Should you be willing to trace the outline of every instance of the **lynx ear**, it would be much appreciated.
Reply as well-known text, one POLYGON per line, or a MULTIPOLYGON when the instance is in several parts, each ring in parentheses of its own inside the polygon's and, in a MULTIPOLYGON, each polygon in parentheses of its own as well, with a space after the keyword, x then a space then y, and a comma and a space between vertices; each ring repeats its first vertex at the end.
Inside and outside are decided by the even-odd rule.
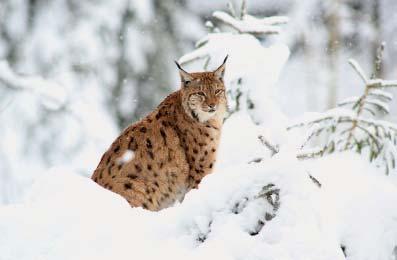
POLYGON ((214 72, 215 76, 219 79, 223 81, 224 74, 225 72, 225 68, 226 62, 228 58, 228 55, 227 55, 224 60, 221 66, 217 68, 214 72))
POLYGON ((193 79, 193 78, 189 73, 182 69, 178 62, 176 60, 175 62, 176 66, 178 67, 181 79, 181 81, 183 85, 184 86, 190 85, 189 84, 193 79))

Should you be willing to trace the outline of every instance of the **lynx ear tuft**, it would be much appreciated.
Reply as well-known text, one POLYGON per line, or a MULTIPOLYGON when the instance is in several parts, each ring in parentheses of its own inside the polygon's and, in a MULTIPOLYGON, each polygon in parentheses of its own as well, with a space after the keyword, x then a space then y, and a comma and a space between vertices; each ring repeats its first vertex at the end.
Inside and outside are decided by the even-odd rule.
POLYGON ((182 84, 184 85, 182 86, 188 86, 189 84, 193 79, 192 75, 187 72, 183 69, 182 68, 178 62, 176 60, 175 63, 177 67, 179 70, 180 75, 182 84))
POLYGON ((224 59, 224 60, 221 66, 217 68, 214 72, 215 76, 219 79, 223 81, 224 74, 225 72, 225 68, 226 62, 228 58, 228 54, 224 59))

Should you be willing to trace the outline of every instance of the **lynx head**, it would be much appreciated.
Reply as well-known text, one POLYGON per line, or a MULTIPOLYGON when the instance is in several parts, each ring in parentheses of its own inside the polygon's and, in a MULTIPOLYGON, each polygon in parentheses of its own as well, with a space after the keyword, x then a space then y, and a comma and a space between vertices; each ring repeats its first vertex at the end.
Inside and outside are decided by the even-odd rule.
POLYGON ((226 56, 222 65, 212 72, 207 72, 189 73, 182 69, 180 65, 176 62, 178 68, 180 73, 181 81, 181 90, 182 104, 185 111, 191 118, 200 122, 205 122, 213 118, 223 120, 226 114, 227 102, 224 83, 223 80, 226 61, 228 57, 226 56))

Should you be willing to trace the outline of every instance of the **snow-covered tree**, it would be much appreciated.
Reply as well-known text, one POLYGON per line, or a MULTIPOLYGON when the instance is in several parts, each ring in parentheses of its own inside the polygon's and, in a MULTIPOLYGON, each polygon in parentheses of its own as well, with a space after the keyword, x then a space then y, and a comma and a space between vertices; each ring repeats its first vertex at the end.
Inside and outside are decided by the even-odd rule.
POLYGON ((378 118, 389 113, 389 107, 388 103, 392 100, 392 95, 384 90, 390 88, 397 87, 397 81, 390 81, 377 78, 380 66, 381 54, 379 54, 375 68, 378 68, 371 78, 367 77, 357 62, 353 59, 349 60, 349 63, 359 76, 364 84, 364 91, 361 96, 353 97, 347 99, 339 103, 337 108, 328 111, 322 114, 293 125, 288 128, 291 129, 298 127, 308 127, 308 131, 307 136, 302 146, 303 151, 297 156, 302 159, 316 157, 331 153, 352 150, 365 155, 379 167, 385 170, 387 174, 392 170, 396 168, 397 152, 397 125, 378 118), (306 148, 306 146, 313 143, 316 144, 314 148, 306 148))
POLYGON ((282 25, 288 22, 288 17, 270 17, 260 18, 252 16, 247 13, 247 5, 246 1, 242 1, 241 8, 237 11, 230 2, 229 5, 229 13, 221 11, 217 11, 212 14, 213 21, 207 21, 206 25, 211 32, 196 43, 196 50, 181 57, 179 62, 191 69, 202 70, 209 70, 218 66, 225 56, 229 55, 226 72, 225 79, 229 97, 229 112, 232 113, 238 111, 248 111, 255 123, 264 123, 265 119, 270 120, 279 116, 281 112, 277 115, 273 114, 277 108, 273 102, 274 86, 281 70, 289 55, 289 51, 287 47, 281 44, 276 44, 269 47, 264 47, 261 42, 260 39, 269 35, 280 33, 282 25))

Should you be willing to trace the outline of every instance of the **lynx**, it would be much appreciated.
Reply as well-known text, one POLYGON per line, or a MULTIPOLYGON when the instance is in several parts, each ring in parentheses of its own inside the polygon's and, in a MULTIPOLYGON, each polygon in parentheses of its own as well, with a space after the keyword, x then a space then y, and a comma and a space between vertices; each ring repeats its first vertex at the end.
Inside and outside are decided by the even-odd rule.
POLYGON ((124 197, 132 207, 142 207, 149 210, 156 211, 171 206, 174 202, 182 200, 186 192, 197 187, 203 177, 212 172, 215 162, 223 122, 227 109, 227 102, 223 80, 227 56, 222 65, 214 71, 206 72, 188 73, 176 62, 181 80, 181 88, 167 97, 161 103, 154 111, 138 122, 127 127, 112 144, 102 157, 91 178, 100 185, 124 197))

